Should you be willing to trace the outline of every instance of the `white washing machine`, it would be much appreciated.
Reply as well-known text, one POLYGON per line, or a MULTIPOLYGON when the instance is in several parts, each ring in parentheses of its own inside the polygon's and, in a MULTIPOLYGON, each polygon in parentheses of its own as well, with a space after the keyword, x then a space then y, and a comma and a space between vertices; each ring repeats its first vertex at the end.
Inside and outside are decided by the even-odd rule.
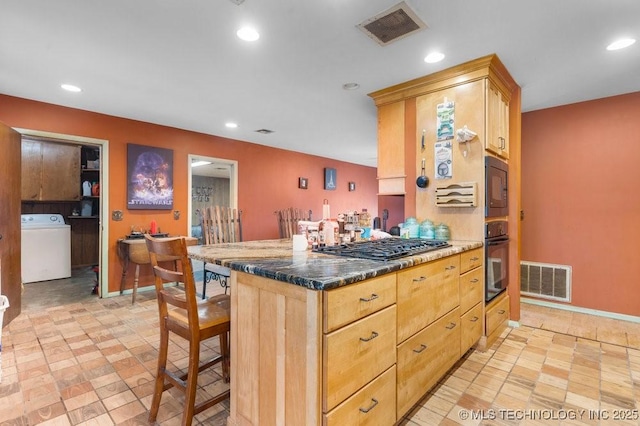
POLYGON ((71 246, 70 225, 66 224, 61 214, 30 214, 21 216, 21 269, 22 279, 24 283, 67 278, 71 276, 71 246))

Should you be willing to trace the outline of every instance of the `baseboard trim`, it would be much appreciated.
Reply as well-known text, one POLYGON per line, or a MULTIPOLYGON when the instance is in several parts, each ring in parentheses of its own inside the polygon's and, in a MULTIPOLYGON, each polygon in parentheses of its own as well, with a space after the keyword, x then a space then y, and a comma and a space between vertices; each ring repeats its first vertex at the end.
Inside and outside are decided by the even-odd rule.
POLYGON ((640 317, 630 315, 598 310, 551 302, 521 297, 521 303, 524 303, 563 310, 580 313, 588 314, 607 318, 627 321, 629 322, 640 323, 640 317))

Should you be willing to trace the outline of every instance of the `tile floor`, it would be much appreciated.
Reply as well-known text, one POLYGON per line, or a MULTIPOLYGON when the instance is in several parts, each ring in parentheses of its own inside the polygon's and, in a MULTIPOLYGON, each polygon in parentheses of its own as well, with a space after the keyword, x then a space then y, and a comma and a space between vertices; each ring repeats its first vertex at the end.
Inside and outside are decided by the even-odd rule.
MULTIPOLYGON (((637 425, 640 406, 640 324, 606 319, 522 303, 522 327, 507 329, 496 343, 485 353, 470 351, 413 410, 400 424, 405 425, 513 425, 526 424, 589 425, 624 424, 637 425), (628 418, 613 422, 615 416, 628 418)), ((28 308, 2 331, 2 381, 0 385, 0 425, 146 425, 158 345, 157 306, 152 292, 142 292, 133 307, 130 295, 105 299, 94 298, 64 305, 28 308)), ((169 392, 164 394, 158 420, 161 425, 180 425, 180 395, 169 392)), ((225 425, 228 412, 228 401, 197 415, 195 425, 225 425)), ((175 345, 170 352, 170 361, 179 368, 185 368, 187 353, 183 345, 175 345)), ((218 369, 214 370, 200 382, 203 391, 223 386, 218 369)), ((208 353, 217 352, 217 339, 202 349, 208 353)), ((211 285, 207 293, 220 291, 218 286, 211 285)))

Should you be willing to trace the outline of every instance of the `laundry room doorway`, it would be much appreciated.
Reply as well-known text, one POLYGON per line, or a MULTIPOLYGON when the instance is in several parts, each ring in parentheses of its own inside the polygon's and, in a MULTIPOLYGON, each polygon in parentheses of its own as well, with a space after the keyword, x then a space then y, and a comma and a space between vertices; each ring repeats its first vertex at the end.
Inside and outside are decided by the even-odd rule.
MULTIPOLYGON (((107 264, 108 224, 109 184, 108 179, 109 153, 107 140, 25 129, 16 129, 22 136, 22 165, 21 212, 23 224, 30 219, 37 220, 44 216, 60 217, 70 231, 69 241, 64 249, 69 251, 70 276, 46 278, 46 274, 38 277, 37 281, 23 278, 24 286, 22 305, 31 308, 42 308, 70 303, 77 303, 106 294, 107 286, 107 275, 102 266, 107 264)), ((21 256, 26 259, 37 254, 22 251, 21 256)))

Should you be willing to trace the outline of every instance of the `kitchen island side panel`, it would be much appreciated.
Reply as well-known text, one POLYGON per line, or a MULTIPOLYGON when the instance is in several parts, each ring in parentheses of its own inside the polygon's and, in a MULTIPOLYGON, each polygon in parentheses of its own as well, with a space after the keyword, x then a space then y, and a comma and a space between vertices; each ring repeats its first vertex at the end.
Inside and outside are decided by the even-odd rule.
POLYGON ((232 320, 231 337, 231 386, 232 390, 229 425, 320 424, 321 372, 321 292, 290 285, 273 280, 240 272, 233 271, 231 292, 232 320))

